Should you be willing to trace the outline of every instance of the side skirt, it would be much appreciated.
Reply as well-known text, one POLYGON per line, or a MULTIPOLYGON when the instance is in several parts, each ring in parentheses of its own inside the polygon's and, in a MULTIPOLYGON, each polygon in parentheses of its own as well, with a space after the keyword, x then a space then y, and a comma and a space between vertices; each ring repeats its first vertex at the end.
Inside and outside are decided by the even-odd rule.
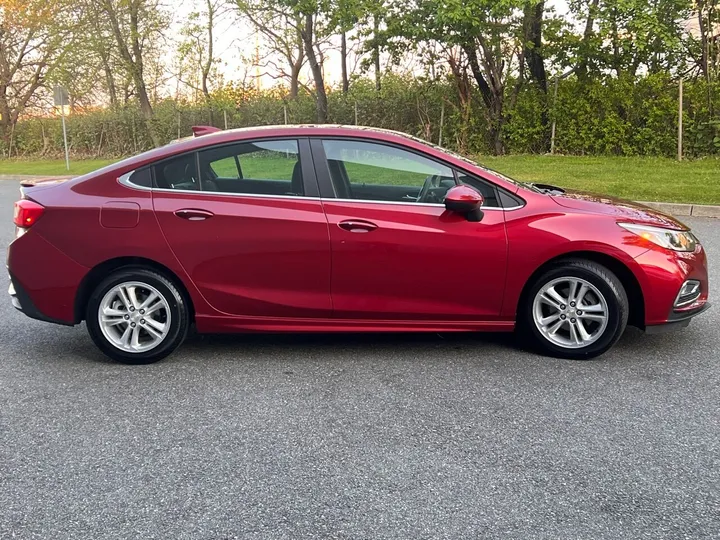
POLYGON ((257 318, 222 316, 210 316, 196 315, 196 328, 199 333, 268 332, 316 332, 320 333, 329 332, 512 332, 515 327, 515 321, 407 321, 308 319, 257 318))

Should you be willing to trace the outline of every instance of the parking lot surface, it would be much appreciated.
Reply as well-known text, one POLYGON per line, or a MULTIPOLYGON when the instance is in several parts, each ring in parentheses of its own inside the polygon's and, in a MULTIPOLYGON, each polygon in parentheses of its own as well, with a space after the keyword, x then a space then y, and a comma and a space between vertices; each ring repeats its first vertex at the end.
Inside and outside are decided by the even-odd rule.
MULTIPOLYGON (((617 346, 598 361, 576 362, 544 358, 519 349, 511 336, 467 335, 193 336, 174 356, 156 365, 132 367, 111 363, 96 350, 82 326, 66 328, 30 320, 12 308, 9 298, 0 296, 0 538, 156 538, 160 539, 311 538, 649 538, 717 538, 720 532, 720 307, 716 306, 679 333, 650 337, 630 328, 617 346)), ((687 218, 711 257, 711 297, 719 298, 720 220, 687 218)), ((13 237, 12 202, 18 197, 17 182, 0 180, 0 258, 13 237)))

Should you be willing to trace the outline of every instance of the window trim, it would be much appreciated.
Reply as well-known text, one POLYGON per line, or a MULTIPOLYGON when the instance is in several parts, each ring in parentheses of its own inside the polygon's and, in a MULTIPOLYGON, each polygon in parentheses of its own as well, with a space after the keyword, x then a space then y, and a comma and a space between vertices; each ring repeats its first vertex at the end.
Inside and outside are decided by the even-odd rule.
POLYGON ((507 208, 503 208, 500 196, 501 190, 507 193, 514 199, 519 199, 519 197, 501 188, 493 182, 463 168, 444 160, 426 154, 416 149, 408 147, 393 141, 387 141, 366 137, 332 136, 315 135, 308 137, 315 167, 317 181, 320 188, 321 197, 323 201, 337 201, 359 203, 382 204, 390 204, 410 206, 429 206, 444 207, 444 204, 360 199, 350 199, 338 198, 329 171, 329 165, 322 142, 326 140, 372 143, 391 147, 411 153, 452 169, 457 184, 459 180, 457 172, 461 172, 469 177, 486 184, 496 192, 496 196, 499 206, 487 207, 482 205, 482 210, 493 210, 510 211, 525 207, 526 202, 507 208))

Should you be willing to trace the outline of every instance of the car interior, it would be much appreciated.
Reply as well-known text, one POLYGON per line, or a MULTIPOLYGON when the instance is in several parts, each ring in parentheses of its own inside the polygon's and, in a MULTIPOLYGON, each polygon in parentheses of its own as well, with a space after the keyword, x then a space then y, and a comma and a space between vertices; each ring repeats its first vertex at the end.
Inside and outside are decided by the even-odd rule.
POLYGON ((215 148, 200 152, 199 166, 204 190, 231 193, 263 194, 272 195, 291 195, 300 196, 304 194, 301 164, 297 153, 285 153, 267 150, 250 143, 215 148), (290 180, 280 179, 258 178, 250 176, 243 169, 243 163, 247 163, 242 157, 254 154, 253 159, 262 161, 264 155, 269 163, 283 160, 281 172, 275 176, 286 176, 292 166, 290 180))
POLYGON ((291 179, 285 180, 246 177, 243 173, 241 155, 266 151, 251 144, 242 144, 215 148, 201 152, 199 162, 200 175, 199 176, 194 153, 159 164, 155 168, 155 182, 158 188, 180 190, 211 191, 215 192, 277 195, 303 195, 304 191, 302 177, 301 165, 297 155, 290 154, 285 157, 288 161, 286 167, 288 171, 292 168, 291 179))
MULTIPOLYGON (((402 202, 415 202, 431 204, 442 204, 449 189, 456 185, 455 179, 449 176, 433 175, 426 176, 423 186, 374 184, 359 182, 352 182, 344 162, 340 160, 328 159, 328 166, 336 197, 343 199, 393 201, 402 202)), ((483 182, 464 175, 459 175, 460 183, 467 184, 481 193, 486 201, 486 205, 494 207, 498 206, 495 188, 483 182)))

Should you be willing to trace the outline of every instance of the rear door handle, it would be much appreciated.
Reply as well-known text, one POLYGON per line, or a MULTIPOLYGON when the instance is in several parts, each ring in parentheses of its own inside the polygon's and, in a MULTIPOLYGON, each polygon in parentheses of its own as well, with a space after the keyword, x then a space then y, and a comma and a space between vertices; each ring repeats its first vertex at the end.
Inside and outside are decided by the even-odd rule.
POLYGON ((197 209, 181 209, 174 212, 175 215, 180 218, 192 221, 199 221, 208 219, 214 216, 213 213, 205 210, 197 209))
POLYGON ((355 233, 366 233, 371 232, 377 229, 379 227, 377 225, 371 222, 363 220, 347 220, 339 223, 338 226, 343 229, 355 233))

